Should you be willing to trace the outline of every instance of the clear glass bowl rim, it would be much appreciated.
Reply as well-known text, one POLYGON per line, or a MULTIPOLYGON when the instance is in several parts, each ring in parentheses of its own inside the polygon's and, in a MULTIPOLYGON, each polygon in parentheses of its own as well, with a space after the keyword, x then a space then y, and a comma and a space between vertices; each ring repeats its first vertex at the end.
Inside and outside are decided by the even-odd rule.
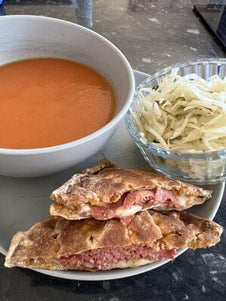
POLYGON ((184 68, 190 66, 194 66, 200 64, 204 65, 213 64, 218 65, 216 66, 226 65, 226 58, 210 58, 208 59, 201 59, 194 61, 189 61, 182 63, 178 63, 167 67, 156 72, 148 77, 136 87, 133 101, 125 117, 125 123, 128 131, 137 144, 138 144, 146 149, 150 152, 161 156, 168 159, 173 159, 182 160, 184 159, 189 160, 193 159, 201 160, 210 161, 218 159, 226 159, 226 148, 216 151, 201 153, 196 153, 192 152, 186 153, 167 150, 154 144, 150 142, 144 143, 140 140, 141 137, 135 125, 135 121, 130 111, 133 110, 133 107, 137 100, 138 91, 145 86, 151 86, 150 84, 153 79, 161 76, 167 73, 171 70, 177 68, 184 68), (130 127, 134 128, 132 131, 130 127))

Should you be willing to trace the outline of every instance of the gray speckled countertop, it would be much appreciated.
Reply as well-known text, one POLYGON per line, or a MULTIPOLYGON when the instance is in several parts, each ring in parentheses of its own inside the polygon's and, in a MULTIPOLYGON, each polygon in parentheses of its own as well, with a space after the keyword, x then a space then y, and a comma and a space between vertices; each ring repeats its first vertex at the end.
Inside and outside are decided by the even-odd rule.
MULTIPOLYGON (((56 17, 89 26, 93 25, 92 29, 100 33, 114 43, 127 57, 133 68, 148 73, 152 73, 174 63, 211 57, 225 57, 225 53, 215 39, 202 25, 192 11, 192 2, 180 0, 163 1, 159 0, 97 0, 93 2, 93 14, 89 11, 92 5, 90 0, 87 5, 88 12, 84 9, 79 11, 78 7, 85 4, 78 0, 45 1, 41 0, 30 1, 24 0, 5 0, 5 9, 8 14, 30 14, 56 17)), ((150 272, 130 278, 113 281, 93 282, 72 281, 53 278, 28 270, 3 268, 4 256, 0 255, 0 301, 22 300, 26 301, 47 300, 91 300, 95 301, 154 300, 197 300, 202 301, 211 300, 226 300, 226 265, 224 256, 226 248, 225 232, 219 245, 208 250, 188 251, 178 258, 176 264, 171 263, 150 272)), ((226 228, 226 196, 223 201, 215 219, 219 223, 226 228)))

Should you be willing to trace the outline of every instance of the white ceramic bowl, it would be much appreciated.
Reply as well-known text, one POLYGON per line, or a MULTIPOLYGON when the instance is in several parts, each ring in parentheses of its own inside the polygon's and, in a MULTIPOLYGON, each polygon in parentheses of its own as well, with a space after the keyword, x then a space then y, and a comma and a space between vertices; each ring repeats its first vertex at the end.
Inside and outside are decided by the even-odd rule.
POLYGON ((23 150, 7 149, 0 148, 0 175, 20 177, 27 177, 48 175, 75 165, 85 160, 100 150, 112 135, 120 121, 127 111, 132 100, 134 89, 134 77, 133 72, 128 62, 122 53, 110 42, 98 34, 81 26, 61 20, 46 17, 36 16, 5 16, 0 18, 0 65, 17 60, 36 57, 57 57, 75 60, 90 66, 98 71, 106 77, 112 84, 116 93, 116 111, 112 120, 106 125, 99 130, 85 137, 72 142, 56 146, 36 149, 27 149, 23 150))

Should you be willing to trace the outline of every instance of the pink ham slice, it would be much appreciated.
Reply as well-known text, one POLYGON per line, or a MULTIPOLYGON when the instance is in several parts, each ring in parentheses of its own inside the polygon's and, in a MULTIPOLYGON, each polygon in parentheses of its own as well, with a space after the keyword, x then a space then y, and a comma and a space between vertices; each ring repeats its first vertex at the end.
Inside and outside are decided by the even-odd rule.
POLYGON ((143 259, 152 262, 163 259, 167 258, 174 259, 176 254, 176 249, 168 250, 163 250, 158 252, 154 252, 153 250, 142 244, 143 245, 133 245, 125 247, 107 248, 103 248, 95 250, 90 250, 78 255, 73 255, 66 257, 62 257, 58 259, 61 265, 68 266, 66 265, 73 266, 75 269, 81 267, 91 267, 94 269, 107 270, 113 268, 117 265, 121 263, 130 262, 136 263, 138 261, 143 259))
POLYGON ((136 191, 127 194, 124 200, 123 207, 123 208, 127 209, 134 205, 139 205, 143 207, 145 207, 151 202, 153 205, 155 202, 155 192, 151 190, 139 190, 141 191, 136 191))
POLYGON ((104 206, 92 206, 90 211, 90 215, 96 219, 102 220, 117 217, 116 210, 121 207, 123 209, 128 209, 133 206, 138 205, 142 207, 142 209, 148 208, 152 208, 156 207, 160 205, 167 205, 173 209, 180 208, 180 205, 176 196, 174 192, 159 187, 154 190, 138 190, 130 193, 126 193, 119 201, 113 204, 107 204, 104 206))

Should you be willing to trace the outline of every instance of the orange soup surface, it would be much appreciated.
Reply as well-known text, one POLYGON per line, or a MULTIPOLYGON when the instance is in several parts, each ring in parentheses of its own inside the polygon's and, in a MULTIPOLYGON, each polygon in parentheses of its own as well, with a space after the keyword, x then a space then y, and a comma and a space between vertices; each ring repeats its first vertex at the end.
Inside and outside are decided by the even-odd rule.
POLYGON ((108 81, 100 74, 91 68, 79 63, 67 60, 54 58, 39 58, 37 59, 28 59, 11 63, 0 67, 0 110, 1 114, 0 123, 0 148, 22 149, 47 147, 69 142, 80 138, 90 134, 99 129, 111 120, 113 116, 115 107, 115 96, 112 88, 108 81))

